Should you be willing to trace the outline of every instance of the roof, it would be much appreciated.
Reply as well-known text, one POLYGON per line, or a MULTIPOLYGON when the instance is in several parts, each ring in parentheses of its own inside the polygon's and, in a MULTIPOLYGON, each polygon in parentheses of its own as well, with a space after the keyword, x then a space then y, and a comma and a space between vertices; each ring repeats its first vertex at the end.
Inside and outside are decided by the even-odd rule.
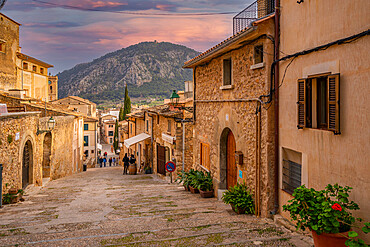
POLYGON ((37 59, 22 53, 18 52, 17 53, 17 57, 23 60, 32 62, 45 67, 47 68, 54 67, 54 66, 37 59))
POLYGON ((166 117, 181 117, 182 115, 182 111, 176 110, 172 110, 169 105, 167 105, 163 104, 165 105, 160 105, 152 107, 145 109, 146 111, 158 114, 159 115, 166 117))
POLYGON ((234 48, 237 48, 241 46, 240 41, 242 39, 244 39, 250 36, 250 34, 257 30, 256 24, 258 24, 266 20, 273 18, 275 15, 274 13, 259 19, 252 23, 252 26, 247 27, 243 29, 239 32, 228 38, 218 44, 186 62, 184 64, 183 68, 192 68, 211 59, 216 56, 221 55, 234 48), (235 46, 236 47, 231 47, 231 46, 235 46))
POLYGON ((0 14, 0 15, 8 19, 14 23, 20 26, 21 26, 21 24, 17 22, 5 15, 1 13, 0 14))
POLYGON ((87 104, 92 105, 96 105, 96 104, 92 102, 87 99, 82 98, 78 96, 67 96, 67 97, 53 101, 55 103, 59 103, 59 102, 69 98, 70 99, 71 99, 87 104))

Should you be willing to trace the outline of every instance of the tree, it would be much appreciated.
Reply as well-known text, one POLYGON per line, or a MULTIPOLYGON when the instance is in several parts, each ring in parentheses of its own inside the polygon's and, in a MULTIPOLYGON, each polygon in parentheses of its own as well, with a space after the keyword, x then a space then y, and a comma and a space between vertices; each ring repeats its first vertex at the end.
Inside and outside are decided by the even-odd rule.
POLYGON ((129 96, 128 95, 127 84, 125 87, 124 107, 123 110, 123 120, 126 119, 126 115, 130 113, 131 113, 131 101, 129 96))
POLYGON ((117 119, 115 124, 114 139, 113 145, 114 149, 114 151, 115 153, 118 148, 118 121, 117 119))
POLYGON ((123 107, 120 108, 119 117, 119 121, 121 121, 125 120, 124 117, 124 111, 123 107))

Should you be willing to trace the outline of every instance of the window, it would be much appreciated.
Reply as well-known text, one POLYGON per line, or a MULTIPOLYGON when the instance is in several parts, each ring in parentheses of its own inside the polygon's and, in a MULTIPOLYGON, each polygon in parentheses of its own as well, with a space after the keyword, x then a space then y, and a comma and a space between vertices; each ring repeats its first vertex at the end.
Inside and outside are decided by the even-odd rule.
POLYGON ((35 72, 37 71, 37 66, 33 65, 32 69, 34 73, 35 72))
POLYGON ((94 150, 91 150, 91 153, 94 154, 94 150))
POLYGON ((109 131, 108 134, 108 136, 113 136, 114 134, 114 132, 113 131, 109 131))
POLYGON ((335 74, 333 75, 322 75, 305 79, 299 79, 298 82, 298 114, 297 112, 298 120, 297 128, 301 129, 306 128, 312 128, 332 131, 336 134, 340 134, 340 126, 339 119, 340 107, 339 103, 340 81, 340 74, 335 74))
POLYGON ((23 68, 24 70, 28 70, 28 63, 24 62, 23 63, 23 68))
POLYGON ((200 164, 208 170, 210 170, 210 149, 208 144, 202 143, 201 142, 200 149, 200 164))
POLYGON ((0 52, 1 52, 5 53, 5 41, 0 40, 0 52))
POLYGON ((50 91, 52 94, 52 86, 50 86, 50 91))
POLYGON ((84 150, 84 154, 86 158, 89 156, 89 153, 87 149, 85 152, 84 150))
POLYGON ((130 134, 132 134, 132 128, 133 128, 131 123, 130 126, 130 134))
POLYGON ((40 68, 40 73, 43 74, 44 74, 44 68, 40 68))
POLYGON ((160 118, 158 114, 157 119, 157 124, 161 123, 160 122, 160 118))
POLYGON ((113 142, 113 138, 109 138, 109 143, 112 144, 113 142))
POLYGON ((88 124, 84 124, 84 130, 88 130, 88 124))
POLYGON ((146 131, 149 131, 149 120, 146 120, 146 131))
POLYGON ((223 62, 223 85, 231 85, 232 81, 232 62, 231 58, 227 59, 224 59, 223 62))
POLYGON ((171 120, 168 120, 168 128, 167 132, 170 133, 171 133, 171 120))
POLYGON ((84 146, 89 146, 89 137, 88 136, 84 136, 84 146))
POLYGON ((283 173, 282 177, 283 183, 283 190, 292 195, 294 191, 297 187, 301 186, 301 164, 299 164, 290 160, 284 159, 283 160, 283 173))
POLYGON ((254 47, 254 64, 256 64, 263 63, 263 45, 259 45, 254 47))

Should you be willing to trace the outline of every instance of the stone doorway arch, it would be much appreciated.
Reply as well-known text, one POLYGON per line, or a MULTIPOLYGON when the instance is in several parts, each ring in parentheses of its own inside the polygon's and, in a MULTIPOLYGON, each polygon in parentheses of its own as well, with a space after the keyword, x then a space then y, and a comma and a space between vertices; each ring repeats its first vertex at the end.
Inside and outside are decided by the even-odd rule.
POLYGON ((235 138, 233 133, 230 128, 225 128, 222 132, 220 140, 220 189, 227 189, 237 184, 237 168, 235 160, 235 155, 236 145, 235 138))
POLYGON ((51 167, 50 163, 51 153, 52 137, 51 133, 46 133, 44 137, 43 146, 43 159, 42 164, 43 178, 49 178, 51 173, 51 167))
POLYGON ((27 140, 25 144, 23 149, 22 162, 22 188, 28 187, 26 186, 31 183, 32 183, 33 171, 33 149, 32 144, 30 140, 27 140))

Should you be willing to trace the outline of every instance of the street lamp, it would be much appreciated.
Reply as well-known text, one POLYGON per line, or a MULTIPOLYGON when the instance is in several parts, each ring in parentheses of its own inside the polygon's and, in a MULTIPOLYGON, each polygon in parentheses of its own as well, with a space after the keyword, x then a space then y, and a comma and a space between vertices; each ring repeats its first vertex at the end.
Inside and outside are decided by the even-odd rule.
POLYGON ((55 118, 54 120, 51 116, 50 119, 48 121, 48 126, 49 130, 50 130, 54 129, 56 121, 55 122, 55 118))
POLYGON ((170 98, 171 104, 174 106, 178 105, 180 96, 176 93, 176 90, 173 90, 173 91, 170 98))
POLYGON ((37 135, 39 135, 43 133, 47 133, 52 131, 55 127, 55 122, 56 124, 55 118, 54 120, 51 116, 47 122, 47 124, 48 130, 40 130, 37 128, 36 136, 37 135))

